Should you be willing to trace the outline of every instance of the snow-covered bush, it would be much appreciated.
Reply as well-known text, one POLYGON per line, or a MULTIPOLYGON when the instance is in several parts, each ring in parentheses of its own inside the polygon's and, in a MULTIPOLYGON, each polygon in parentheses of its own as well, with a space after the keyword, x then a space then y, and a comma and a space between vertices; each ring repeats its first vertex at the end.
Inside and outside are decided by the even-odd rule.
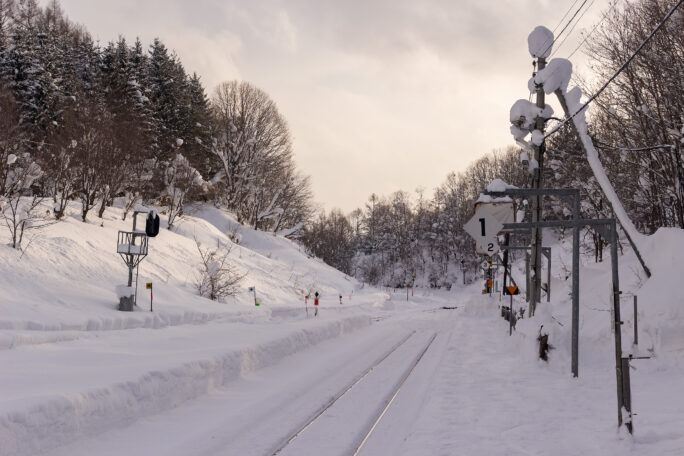
POLYGON ((201 258, 201 264, 198 271, 196 286, 200 296, 206 297, 212 300, 221 301, 225 298, 236 295, 239 289, 239 284, 246 274, 240 272, 229 260, 232 244, 218 246, 214 249, 204 248, 200 245, 199 241, 195 240, 197 248, 201 258))
POLYGON ((242 234, 241 232, 242 230, 241 225, 237 224, 232 224, 228 229, 226 233, 226 234, 231 241, 235 244, 239 244, 242 238, 242 234))

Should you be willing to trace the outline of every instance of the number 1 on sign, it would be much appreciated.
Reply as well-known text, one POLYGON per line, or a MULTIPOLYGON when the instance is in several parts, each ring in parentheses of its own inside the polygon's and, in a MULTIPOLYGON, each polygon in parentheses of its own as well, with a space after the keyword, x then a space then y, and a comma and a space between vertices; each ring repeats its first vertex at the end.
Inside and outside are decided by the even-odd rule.
POLYGON ((477 219, 479 220, 481 227, 481 235, 484 236, 485 236, 485 220, 486 219, 482 218, 477 219))

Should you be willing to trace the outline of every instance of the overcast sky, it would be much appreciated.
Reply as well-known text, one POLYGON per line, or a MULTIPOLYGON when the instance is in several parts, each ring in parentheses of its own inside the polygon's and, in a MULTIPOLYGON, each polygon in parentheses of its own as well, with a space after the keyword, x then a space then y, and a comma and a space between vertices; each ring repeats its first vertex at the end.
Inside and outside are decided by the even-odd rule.
MULTIPOLYGON (((538 24, 554 29, 574 0, 345 0, 61 0, 62 6, 71 20, 81 23, 103 44, 122 35, 131 41, 139 36, 147 47, 156 36, 179 55, 187 72, 200 74, 209 95, 221 81, 236 79, 249 81, 269 94, 289 123, 298 167, 311 177, 316 200, 328 210, 337 207, 347 212, 363 205, 371 193, 387 195, 399 189, 411 192, 422 186, 430 196, 450 171, 460 171, 488 151, 513 145, 509 132, 509 108, 517 98, 528 98, 527 83, 533 69, 526 42, 529 32, 538 24)), ((591 28, 609 0, 593 0, 594 4, 556 55, 565 58, 580 41, 580 30, 591 28)))

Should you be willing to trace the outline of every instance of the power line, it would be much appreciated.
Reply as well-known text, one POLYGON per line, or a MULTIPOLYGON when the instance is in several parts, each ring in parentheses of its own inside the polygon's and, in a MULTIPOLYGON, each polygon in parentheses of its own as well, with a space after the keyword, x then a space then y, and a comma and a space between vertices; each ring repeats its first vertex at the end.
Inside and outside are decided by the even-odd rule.
POLYGON ((609 12, 611 12, 616 6, 619 0, 614 0, 612 4, 604 13, 602 17, 599 22, 595 24, 591 31, 587 34, 579 45, 568 55, 567 59, 569 60, 584 44, 587 40, 603 22, 607 17, 609 12))
POLYGON ((558 50, 562 47, 564 43, 567 39, 572 33, 577 25, 581 21, 584 16, 595 2, 595 0, 592 0, 591 2, 572 26, 559 45, 555 48, 554 49, 551 54, 551 57, 558 52, 558 50))
POLYGON ((605 82, 601 88, 584 103, 581 107, 555 127, 548 133, 544 136, 544 140, 553 134, 566 123, 575 117, 579 113, 585 109, 591 102, 599 96, 602 92, 629 64, 650 40, 672 15, 675 11, 684 1, 684 0, 679 0, 675 6, 673 6, 663 19, 652 31, 649 35, 638 47, 634 52, 610 78, 605 82))
POLYGON ((564 15, 560 20, 552 32, 553 33, 555 34, 555 32, 567 16, 577 3, 580 0, 575 0, 571 6, 568 9, 564 15))
MULTIPOLYGON (((615 8, 619 0, 614 0, 612 4, 609 7, 604 13, 601 19, 594 27, 590 33, 584 37, 584 39, 573 51, 566 59, 569 60, 574 54, 586 41, 589 37, 603 21, 607 16, 610 11, 615 8)), ((582 18, 591 7, 596 0, 592 0, 592 1, 584 12, 575 23, 571 29, 569 33, 562 41, 558 47, 551 52, 551 57, 560 49, 565 41, 570 35, 569 35, 582 18)), ((561 68, 557 68, 551 75, 555 75, 561 68)), ((530 98, 531 100, 531 93, 530 98)))
POLYGON ((546 53, 560 37, 577 15, 579 12, 587 2, 589 0, 583 0, 582 4, 578 8, 570 19, 559 33, 544 51, 542 55, 546 54, 546 53))
MULTIPOLYGON (((560 49, 565 41, 570 35, 576 26, 581 20, 586 13, 591 7, 594 4, 595 0, 592 1, 575 23, 565 37, 561 42, 559 46, 553 50, 550 56, 551 58, 560 49)), ((567 58, 568 61, 573 54, 574 54, 594 31, 602 21, 606 18, 608 13, 610 9, 614 8, 619 0, 615 0, 607 11, 604 14, 600 22, 594 26, 590 34, 586 36, 580 45, 576 47, 573 51, 567 58)), ((561 68, 557 68, 552 74, 556 74, 561 68)), ((531 94, 530 97, 531 100, 531 94)))
POLYGON ((619 147, 611 146, 595 139, 594 140, 597 144, 598 148, 615 150, 629 152, 636 152, 653 150, 658 149, 675 149, 676 146, 669 144, 660 144, 652 146, 641 147, 637 148, 619 147))

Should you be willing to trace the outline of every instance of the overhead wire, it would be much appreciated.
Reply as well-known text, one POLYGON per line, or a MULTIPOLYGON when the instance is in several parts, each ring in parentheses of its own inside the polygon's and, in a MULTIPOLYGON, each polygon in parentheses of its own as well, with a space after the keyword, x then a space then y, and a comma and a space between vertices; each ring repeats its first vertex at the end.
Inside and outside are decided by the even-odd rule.
POLYGON ((642 42, 632 54, 612 76, 603 84, 601 88, 590 97, 582 106, 556 126, 548 133, 544 136, 544 140, 556 132, 566 123, 572 119, 581 112, 602 93, 602 92, 631 62, 651 39, 663 26, 681 4, 684 3, 684 0, 679 0, 670 10, 662 20, 642 42))
MULTIPOLYGON (((591 7, 594 4, 595 0, 592 0, 582 14, 573 25, 568 33, 563 39, 558 47, 553 50, 548 58, 552 57, 562 46, 565 41, 570 35, 576 26, 581 20, 586 13, 591 7)), ((549 47, 550 48, 556 40, 560 37, 562 33, 573 20, 575 18, 586 2, 585 0, 566 25, 558 36, 554 40, 549 47)), ((552 74, 556 74, 561 68, 556 68, 552 74)), ((576 0, 571 7, 572 8, 576 4, 578 0, 576 0)), ((532 92, 529 99, 531 101, 532 92)), ((558 25, 555 27, 558 28, 558 25)), ((563 17, 567 16, 567 14, 563 17)))
POLYGON ((558 28, 563 22, 564 20, 577 3, 580 0, 575 0, 572 4, 567 10, 563 17, 560 19, 558 23, 553 30, 552 33, 556 34, 555 33, 558 28))
POLYGON ((601 19, 597 22, 589 33, 584 36, 584 38, 567 57, 569 59, 584 45, 587 40, 603 22, 607 17, 609 12, 611 12, 616 6, 619 0, 614 0, 608 9, 604 13, 601 19))
MULTIPOLYGON (((565 25, 561 31, 556 37, 555 32, 561 25, 565 19, 579 1, 580 0, 575 0, 566 11, 562 18, 558 22, 554 28, 552 32, 554 39, 544 51, 543 54, 545 54, 553 45, 577 14, 588 0, 584 0, 583 2, 567 23, 565 25)), ((534 67, 533 75, 536 74, 536 67, 537 63, 536 60, 532 62, 534 67)), ((529 97, 529 101, 531 101, 532 95, 532 91, 529 97)), ((596 0, 592 0, 592 2, 596 0)))
POLYGON ((550 56, 551 57, 557 53, 563 45, 567 39, 572 33, 577 25, 595 2, 595 0, 592 0, 590 4, 587 6, 579 17, 572 26, 568 32, 558 46, 554 48, 550 56))
MULTIPOLYGON (((578 45, 566 59, 569 60, 572 55, 584 44, 589 37, 603 21, 607 16, 610 11, 615 8, 619 0, 613 0, 612 4, 609 7, 604 13, 600 21, 595 25, 590 33, 584 37, 583 41, 578 45)), ((586 13, 591 7, 594 4, 595 0, 593 0, 584 11, 572 27, 568 33, 557 48, 554 49, 550 56, 551 57, 560 49, 565 41, 570 35, 576 26, 581 20, 586 13)), ((557 68, 552 74, 556 74, 561 68, 557 68)), ((530 99, 531 101, 531 94, 530 99)))
POLYGON ((542 54, 543 56, 550 49, 551 49, 554 44, 563 34, 563 33, 574 19, 582 8, 586 4, 588 0, 583 0, 582 4, 578 8, 573 15, 566 24, 561 30, 557 36, 555 36, 553 40, 544 51, 542 54))

